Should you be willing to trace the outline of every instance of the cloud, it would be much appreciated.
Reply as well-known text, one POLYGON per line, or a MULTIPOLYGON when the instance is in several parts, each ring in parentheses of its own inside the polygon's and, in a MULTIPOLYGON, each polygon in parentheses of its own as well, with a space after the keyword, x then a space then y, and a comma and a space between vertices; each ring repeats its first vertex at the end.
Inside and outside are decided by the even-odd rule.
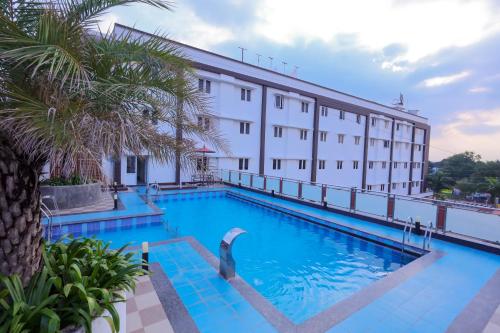
POLYGON ((479 87, 474 87, 469 89, 468 92, 471 93, 477 94, 478 93, 487 93, 492 91, 492 89, 488 87, 487 87, 477 86, 479 87))
POLYGON ((439 76, 430 78, 425 80, 421 82, 421 85, 426 86, 424 87, 430 88, 442 86, 451 84, 464 79, 468 77, 471 73, 468 71, 462 71, 462 72, 446 76, 439 76))
POLYGON ((448 152, 462 152, 466 150, 477 152, 486 160, 495 160, 500 159, 500 153, 498 147, 495 143, 500 141, 500 108, 493 108, 495 109, 465 111, 454 114, 448 123, 432 129, 430 146, 431 160, 439 160, 450 155, 448 152))
POLYGON ((114 9, 104 16, 104 21, 99 26, 106 26, 113 22, 117 22, 137 28, 148 32, 164 34, 164 32, 168 32, 168 37, 181 42, 205 49, 209 49, 216 45, 234 40, 235 36, 230 27, 210 23, 205 20, 203 16, 198 15, 197 11, 187 3, 180 2, 170 11, 163 10, 142 4, 136 4, 129 6, 122 6, 114 9))
POLYGON ((318 40, 328 44, 335 51, 338 35, 355 35, 354 46, 387 55, 387 48, 393 45, 399 45, 395 53, 390 51, 389 59, 384 59, 386 68, 400 70, 402 66, 397 65, 398 61, 416 62, 443 49, 471 45, 500 30, 500 10, 491 6, 488 0, 465 1, 459 0, 407 1, 381 0, 354 0, 332 1, 310 0, 305 6, 303 2, 283 0, 263 0, 257 11, 257 19, 253 28, 256 33, 281 45, 293 45, 302 40, 308 42, 318 40), (389 62, 397 62, 395 66, 390 66, 389 62))

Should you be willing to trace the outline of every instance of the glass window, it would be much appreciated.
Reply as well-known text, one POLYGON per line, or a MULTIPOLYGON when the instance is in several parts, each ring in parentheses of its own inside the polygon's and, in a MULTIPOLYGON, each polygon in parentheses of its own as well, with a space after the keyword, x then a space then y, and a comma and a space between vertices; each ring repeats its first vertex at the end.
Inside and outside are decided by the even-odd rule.
POLYGON ((127 156, 127 166, 126 164, 127 173, 135 173, 136 171, 136 156, 127 156))

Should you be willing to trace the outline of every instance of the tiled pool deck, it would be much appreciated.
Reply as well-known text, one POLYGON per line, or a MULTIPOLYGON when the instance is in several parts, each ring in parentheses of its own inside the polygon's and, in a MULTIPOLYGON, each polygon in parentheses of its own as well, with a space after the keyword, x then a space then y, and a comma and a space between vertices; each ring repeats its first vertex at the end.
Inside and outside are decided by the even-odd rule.
MULTIPOLYGON (((281 315, 258 303, 263 301, 244 294, 248 285, 225 281, 218 275, 212 258, 203 255, 203 251, 184 238, 151 247, 150 261, 159 263, 160 271, 151 278, 156 289, 165 288, 158 294, 162 299, 162 293, 178 299, 175 308, 184 308, 184 312, 175 309, 175 319, 170 317, 168 301, 163 302, 175 332, 264 332, 283 331, 316 332, 480 332, 494 329, 499 323, 496 313, 500 303, 500 256, 440 240, 432 240, 431 252, 420 259, 436 256, 433 260, 408 276, 392 284, 381 293, 376 293, 368 303, 357 307, 344 318, 337 318, 324 326, 306 322, 294 327, 271 318, 281 315), (161 279, 155 282, 155 275, 161 279), (188 322, 183 327, 182 321, 188 322)), ((401 230, 356 219, 262 194, 231 188, 230 191, 271 204, 279 208, 303 214, 324 224, 335 223, 345 227, 359 229, 374 235, 395 240, 401 240, 401 230)), ((63 223, 124 217, 138 215, 158 214, 158 210, 152 205, 148 205, 135 193, 119 193, 124 209, 120 211, 94 213, 65 216, 63 223)), ((422 236, 412 235, 410 244, 419 248, 422 243, 422 236)), ((247 290, 250 295, 256 291, 247 290)))

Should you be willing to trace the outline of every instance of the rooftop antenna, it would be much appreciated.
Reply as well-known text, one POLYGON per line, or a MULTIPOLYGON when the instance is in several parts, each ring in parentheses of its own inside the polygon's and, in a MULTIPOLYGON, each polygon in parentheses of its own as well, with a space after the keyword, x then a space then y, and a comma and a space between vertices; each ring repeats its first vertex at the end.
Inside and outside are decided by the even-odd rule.
POLYGON ((260 65, 260 57, 263 55, 259 54, 255 54, 257 55, 258 65, 259 67, 260 65))
POLYGON ((286 74, 286 68, 287 62, 283 61, 282 60, 283 66, 283 74, 286 74))
POLYGON ((244 53, 247 49, 242 47, 238 47, 240 50, 241 48, 241 62, 244 62, 244 53))
POLYGON ((271 57, 267 57, 270 59, 270 68, 272 71, 273 67, 273 59, 275 58, 271 57))
POLYGON ((404 97, 402 93, 400 93, 399 99, 395 99, 393 102, 394 107, 399 110, 404 110, 404 103, 405 105, 404 97))

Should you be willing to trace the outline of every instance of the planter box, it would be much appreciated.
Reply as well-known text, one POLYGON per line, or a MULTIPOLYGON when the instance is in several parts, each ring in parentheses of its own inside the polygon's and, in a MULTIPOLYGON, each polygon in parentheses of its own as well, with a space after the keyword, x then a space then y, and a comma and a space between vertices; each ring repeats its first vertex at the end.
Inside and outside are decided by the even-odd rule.
MULTIPOLYGON (((45 185, 40 187, 42 197, 46 195, 50 195, 54 197, 57 203, 59 209, 66 209, 82 207, 91 205, 101 200, 102 192, 101 183, 93 183, 91 184, 56 186, 49 186, 45 185)), ((52 200, 44 200, 44 202, 51 210, 55 209, 52 200)))
MULTIPOLYGON (((92 325, 92 333, 112 333, 110 326, 106 319, 102 317, 98 317, 93 320, 92 325)), ((120 320, 120 329, 117 333, 127 333, 126 324, 126 314, 127 316, 126 307, 126 301, 123 302, 115 303, 115 307, 118 313, 120 320)), ((61 331, 63 333, 85 333, 85 328, 81 327, 77 329, 73 328, 66 328, 61 331)), ((104 316, 109 315, 109 313, 105 310, 104 316)))

